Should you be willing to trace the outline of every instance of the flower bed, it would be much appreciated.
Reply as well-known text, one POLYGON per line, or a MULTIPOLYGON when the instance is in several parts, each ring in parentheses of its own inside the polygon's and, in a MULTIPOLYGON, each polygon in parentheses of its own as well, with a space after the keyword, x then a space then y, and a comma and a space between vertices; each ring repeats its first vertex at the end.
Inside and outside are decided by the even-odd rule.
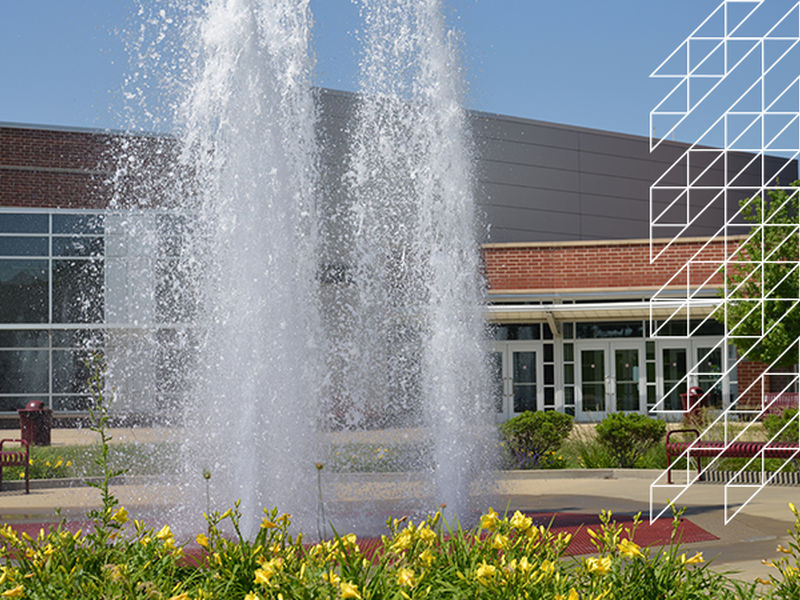
MULTIPOLYGON (((420 523, 393 518, 377 549, 365 556, 354 533, 308 545, 301 534, 290 534, 291 516, 266 510, 258 534, 250 541, 241 534, 238 509, 208 515, 208 529, 194 539, 202 552, 189 562, 169 526, 152 529, 137 521, 129 522, 128 512, 120 506, 94 514, 89 533, 69 531, 62 526, 34 537, 19 533, 7 525, 0 530, 4 563, 0 570, 0 598, 160 598, 174 600, 206 599, 395 598, 542 598, 564 600, 615 598, 754 598, 756 584, 743 584, 709 569, 701 553, 683 551, 675 540, 664 548, 644 549, 632 541, 637 524, 624 528, 616 524, 609 513, 602 513, 600 526, 588 531, 597 552, 587 557, 565 557, 570 535, 535 526, 529 517, 518 512, 503 516, 490 509, 475 527, 466 531, 451 527, 438 512, 420 523)), ((800 588, 796 588, 798 545, 792 542, 785 559, 775 562, 776 573, 762 597, 796 598, 800 588)), ((800 518, 795 523, 795 542, 800 531, 800 518)))

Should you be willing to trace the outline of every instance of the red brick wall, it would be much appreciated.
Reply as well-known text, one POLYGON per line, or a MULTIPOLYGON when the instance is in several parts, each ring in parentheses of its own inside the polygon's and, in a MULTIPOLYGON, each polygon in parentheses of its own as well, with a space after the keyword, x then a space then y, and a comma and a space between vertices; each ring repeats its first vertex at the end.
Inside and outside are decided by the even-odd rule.
POLYGON ((126 198, 126 205, 140 206, 159 202, 152 192, 159 189, 159 182, 174 174, 174 140, 162 137, 134 136, 118 136, 93 132, 69 131, 7 127, 0 127, 0 206, 14 207, 69 208, 105 208, 112 198, 114 189, 125 190, 119 195, 126 198), (125 162, 121 165, 130 172, 126 175, 117 170, 116 157, 124 156, 119 147, 125 147, 125 162), (115 183, 110 181, 117 174, 115 183))
POLYGON ((742 361, 737 368, 737 376, 739 395, 739 401, 741 405, 761 405, 762 394, 768 392, 768 377, 763 378, 761 382, 757 382, 750 390, 746 389, 766 370, 767 366, 763 363, 742 361), (764 388, 762 393, 762 386, 764 388))
MULTIPOLYGON (((649 241, 634 240, 626 243, 613 242, 512 245, 488 245, 484 247, 484 257, 490 292, 508 291, 635 287, 656 288, 665 284, 675 275, 669 285, 685 286, 687 282, 686 270, 680 269, 705 243, 695 240, 673 244, 651 265, 649 241)), ((715 262, 712 264, 699 264, 691 267, 691 285, 700 285, 712 275, 724 256, 724 245, 715 242, 709 245, 698 258, 715 262)), ((710 285, 722 283, 720 274, 710 278, 710 285)))

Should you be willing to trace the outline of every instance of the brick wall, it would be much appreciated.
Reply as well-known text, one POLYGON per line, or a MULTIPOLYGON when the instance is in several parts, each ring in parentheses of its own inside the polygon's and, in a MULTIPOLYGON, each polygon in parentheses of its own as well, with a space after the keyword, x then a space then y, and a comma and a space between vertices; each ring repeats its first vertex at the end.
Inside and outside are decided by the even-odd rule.
POLYGON ((163 185, 163 180, 174 175, 175 142, 171 138, 147 136, 113 135, 96 132, 8 127, 0 127, 0 206, 14 207, 63 208, 105 208, 111 200, 115 190, 119 191, 118 197, 124 197, 126 206, 152 205, 160 200, 158 191, 163 185), (124 161, 118 164, 119 157, 124 157, 124 161))
POLYGON ((762 393, 769 392, 768 383, 768 376, 756 383, 748 391, 747 388, 756 381, 767 368, 766 364, 755 362, 742 361, 737 368, 737 376, 740 404, 744 406, 749 405, 761 405, 762 393))
POLYGON ((621 242, 574 242, 533 244, 527 245, 511 244, 485 245, 484 258, 490 292, 629 287, 646 288, 657 288, 668 282, 674 286, 701 285, 710 278, 708 285, 714 286, 722 282, 721 275, 714 273, 724 256, 723 243, 712 243, 696 258, 711 263, 693 265, 688 275, 683 265, 701 249, 705 241, 694 239, 672 244, 658 260, 651 264, 649 240, 633 240, 621 242))

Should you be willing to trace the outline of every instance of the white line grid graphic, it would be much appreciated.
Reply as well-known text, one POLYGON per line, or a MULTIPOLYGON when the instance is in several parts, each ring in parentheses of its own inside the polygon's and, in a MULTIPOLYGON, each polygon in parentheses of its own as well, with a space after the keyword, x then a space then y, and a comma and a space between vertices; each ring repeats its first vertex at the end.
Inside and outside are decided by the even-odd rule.
MULTIPOLYGON (((768 218, 756 226, 743 218, 746 211, 759 208, 765 216, 765 200, 785 191, 784 205, 797 198, 800 188, 791 186, 800 149, 800 46, 800 2, 775 0, 724 0, 651 74, 651 78, 668 79, 673 87, 650 113, 650 150, 670 155, 671 164, 650 188, 650 263, 674 265, 675 272, 650 300, 650 325, 653 339, 693 338, 716 316, 727 324, 723 338, 713 348, 704 348, 694 366, 687 352, 686 374, 662 393, 650 412, 681 417, 705 402, 716 386, 730 385, 731 401, 694 440, 688 440, 672 471, 677 482, 671 482, 666 469, 650 486, 650 523, 669 512, 671 505, 721 461, 719 443, 727 450, 733 444, 753 439, 772 406, 785 406, 788 399, 796 407, 800 345, 797 339, 786 339, 779 356, 748 385, 738 388, 737 373, 752 354, 753 347, 737 354, 728 350, 732 343, 747 339, 757 342, 773 337, 781 321, 800 308, 800 288, 780 284, 799 280, 800 256, 785 257, 780 248, 800 240, 796 213, 791 221, 768 218), (700 248, 676 262, 681 241, 696 241, 700 248), (767 374, 780 377, 783 389, 769 392, 767 374), (782 278, 774 285, 766 275, 778 264, 782 278), (701 380, 708 387, 698 397, 687 394, 701 380), (686 393, 689 406, 675 406, 680 393, 686 393), (668 304, 674 308, 668 318, 658 317, 668 304), (775 321, 767 317, 777 307, 783 312, 775 321), (679 146, 670 142, 675 139, 695 141, 679 146), (717 298, 716 307, 709 312, 709 298, 717 298), (697 232, 701 223, 706 229, 701 237, 697 232), (693 466, 703 456, 702 469, 693 466), (787 362, 796 365, 790 368, 777 366, 787 362), (708 236, 709 222, 716 231, 708 236), (746 253, 745 247, 761 249, 746 253)), ((726 524, 800 454, 800 421, 796 415, 776 436, 753 450, 754 456, 723 486, 724 518, 726 524), (768 472, 765 462, 784 431, 794 431, 797 443, 780 455, 780 467, 768 472), (760 464, 760 474, 745 478, 744 471, 760 464)))

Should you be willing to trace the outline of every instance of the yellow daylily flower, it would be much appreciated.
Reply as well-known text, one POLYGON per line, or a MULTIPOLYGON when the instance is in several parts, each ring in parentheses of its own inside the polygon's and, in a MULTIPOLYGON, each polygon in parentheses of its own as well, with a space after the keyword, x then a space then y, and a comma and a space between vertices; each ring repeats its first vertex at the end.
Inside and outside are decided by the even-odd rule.
POLYGON ((612 565, 612 561, 611 557, 591 557, 586 559, 586 566, 588 571, 593 574, 602 576, 608 573, 612 565))
POLYGON ((362 597, 358 590, 358 587, 354 584, 350 582, 341 582, 340 587, 341 595, 342 599, 351 599, 349 598, 360 600, 362 597))
POLYGON ((409 568, 400 568, 397 574, 397 582, 399 586, 404 587, 413 587, 416 583, 415 578, 415 574, 413 570, 409 568))
POLYGON ((124 506, 120 506, 111 516, 111 520, 117 523, 122 524, 126 523, 128 520, 128 512, 124 506))
POLYGON ((24 589, 23 585, 19 585, 14 588, 4 591, 0 596, 8 598, 20 598, 24 596, 24 589))
POLYGON ((485 560, 476 568, 475 575, 476 579, 482 583, 486 583, 486 580, 492 579, 496 574, 497 570, 495 566, 487 564, 485 560))
POLYGON ((705 562, 702 555, 702 552, 696 552, 695 555, 690 558, 686 558, 686 554, 681 554, 680 560, 681 564, 697 564, 705 562))
POLYGON ((489 512, 481 517, 480 525, 482 529, 494 530, 496 528, 498 521, 498 515, 490 506, 489 512))
POLYGON ((526 573, 532 569, 533 565, 529 563, 527 556, 523 556, 519 561, 518 565, 520 572, 526 573))
POLYGON ((208 549, 209 545, 209 541, 207 536, 205 534, 201 533, 196 536, 196 543, 202 547, 208 549))
POLYGON ((426 566, 430 566, 435 560, 435 556, 429 549, 425 549, 419 556, 419 560, 426 566))
POLYGON ((399 553, 406 550, 410 548, 412 539, 411 532, 407 529, 403 529, 397 536, 394 542, 391 544, 390 549, 393 553, 399 553))
POLYGON ((634 542, 628 539, 624 539, 619 543, 617 544, 617 548, 620 554, 626 558, 643 557, 640 546, 634 542))
POLYGON ((792 550, 786 548, 780 544, 779 543, 776 549, 778 551, 787 554, 791 554, 792 552, 792 550))
POLYGON ((426 527, 420 529, 418 533, 420 538, 420 539, 426 543, 431 543, 436 540, 436 533, 432 530, 426 527))
POLYGON ((524 515, 519 511, 515 511, 510 521, 511 526, 520 531, 524 531, 531 527, 532 523, 532 518, 528 517, 524 515))
POLYGON ((331 571, 323 574, 322 577, 325 581, 332 585, 337 585, 341 582, 341 578, 335 573, 331 571))
POLYGON ((265 516, 262 520, 261 528, 264 529, 270 529, 275 528, 277 527, 276 523, 275 523, 265 516))
POLYGON ((494 536, 492 540, 492 544, 491 544, 494 549, 503 549, 507 547, 509 542, 508 537, 498 533, 494 536))
POLYGON ((539 569, 541 571, 545 574, 550 575, 554 572, 555 568, 555 563, 547 559, 545 559, 540 566, 539 569))
POLYGON ((572 587, 567 595, 557 594, 556 593, 555 600, 580 600, 578 592, 572 587))

